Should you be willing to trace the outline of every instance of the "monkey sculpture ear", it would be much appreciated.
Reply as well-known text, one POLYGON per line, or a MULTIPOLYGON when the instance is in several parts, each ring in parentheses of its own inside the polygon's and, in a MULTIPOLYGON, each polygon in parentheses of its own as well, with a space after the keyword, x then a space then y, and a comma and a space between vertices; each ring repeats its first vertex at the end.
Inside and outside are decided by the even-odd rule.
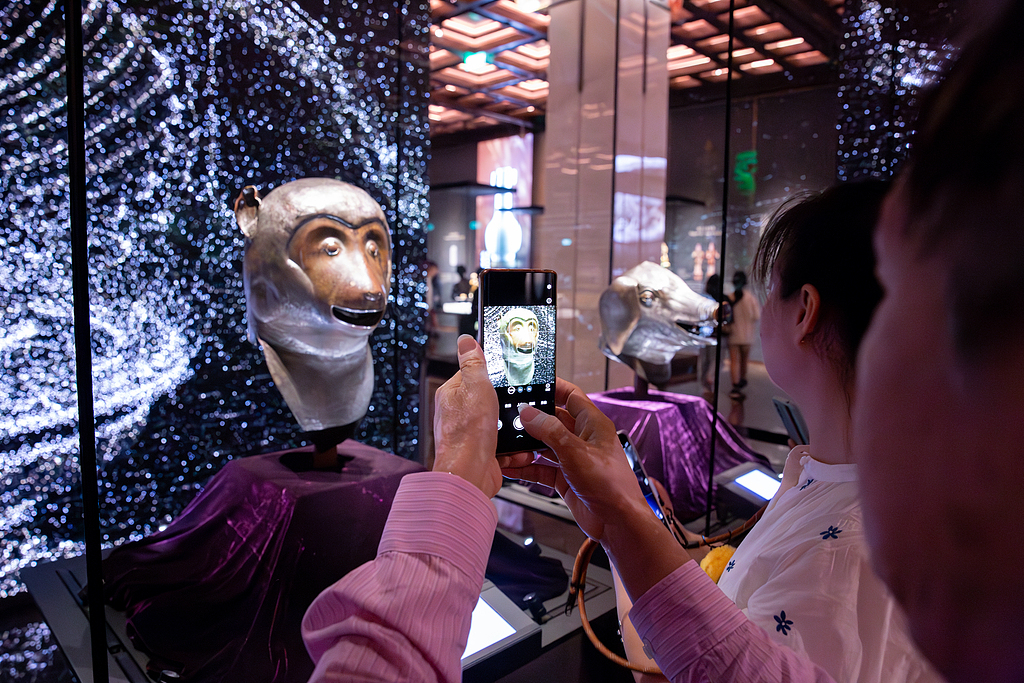
POLYGON ((604 338, 610 350, 616 355, 621 354, 628 339, 640 320, 640 307, 637 290, 637 281, 631 278, 620 276, 613 281, 600 297, 599 306, 604 338))
POLYGON ((236 217, 236 222, 247 239, 253 239, 255 234, 257 221, 257 214, 261 201, 257 188, 254 186, 246 186, 242 190, 234 202, 234 209, 236 217))

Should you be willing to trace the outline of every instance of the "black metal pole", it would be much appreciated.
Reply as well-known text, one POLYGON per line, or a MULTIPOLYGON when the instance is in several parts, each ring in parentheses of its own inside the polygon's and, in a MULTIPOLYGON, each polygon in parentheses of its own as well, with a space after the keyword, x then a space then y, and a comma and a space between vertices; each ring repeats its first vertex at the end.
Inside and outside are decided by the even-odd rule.
POLYGON ((75 352, 80 448, 79 459, 83 504, 87 573, 87 592, 86 601, 89 612, 93 682, 109 683, 99 520, 98 488, 93 401, 91 339, 89 297, 88 229, 86 187, 84 72, 82 17, 82 0, 65 0, 65 42, 67 98, 68 159, 75 352))
MULTIPOLYGON (((735 0, 730 0, 728 32, 729 36, 728 43, 727 74, 725 92, 725 123, 722 213, 721 257, 722 269, 722 296, 724 300, 725 269, 727 246, 727 225, 729 206, 731 140, 731 117, 735 0)), ((714 499, 714 485, 717 433, 719 418, 718 403, 720 391, 722 337, 721 333, 722 321, 722 309, 720 304, 717 315, 718 323, 716 330, 717 338, 716 353, 715 386, 713 394, 713 403, 709 461, 708 488, 706 504, 705 535, 710 535, 711 515, 714 499)))

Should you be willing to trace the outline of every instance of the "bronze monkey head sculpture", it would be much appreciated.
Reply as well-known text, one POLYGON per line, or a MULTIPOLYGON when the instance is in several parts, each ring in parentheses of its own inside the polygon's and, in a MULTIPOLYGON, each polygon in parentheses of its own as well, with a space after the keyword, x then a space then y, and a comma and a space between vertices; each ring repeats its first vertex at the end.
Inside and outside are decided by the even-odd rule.
POLYGON ((388 225, 381 207, 364 190, 336 179, 306 178, 283 184, 262 199, 254 187, 245 188, 234 203, 236 219, 246 239, 243 273, 250 338, 262 345, 272 377, 303 430, 313 431, 357 423, 366 413, 373 387, 373 370, 368 338, 384 316, 390 290, 391 274, 391 243, 388 225))

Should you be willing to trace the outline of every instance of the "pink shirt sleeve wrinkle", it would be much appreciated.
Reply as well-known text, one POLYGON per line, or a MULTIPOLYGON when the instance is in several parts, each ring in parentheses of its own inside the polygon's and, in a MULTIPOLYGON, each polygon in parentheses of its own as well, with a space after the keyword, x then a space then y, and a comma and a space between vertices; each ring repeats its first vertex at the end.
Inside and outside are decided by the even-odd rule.
POLYGON ((772 642, 766 632, 747 618, 693 561, 686 563, 642 595, 633 606, 630 617, 639 635, 666 676, 673 682, 732 681, 746 683, 833 683, 833 678, 809 660, 785 646, 772 642))
POLYGON ((301 632, 316 666, 310 681, 461 681, 461 657, 467 641, 472 611, 478 599, 497 520, 496 507, 481 491, 458 476, 446 473, 423 472, 407 475, 400 484, 374 560, 354 570, 320 594, 306 612, 301 632))

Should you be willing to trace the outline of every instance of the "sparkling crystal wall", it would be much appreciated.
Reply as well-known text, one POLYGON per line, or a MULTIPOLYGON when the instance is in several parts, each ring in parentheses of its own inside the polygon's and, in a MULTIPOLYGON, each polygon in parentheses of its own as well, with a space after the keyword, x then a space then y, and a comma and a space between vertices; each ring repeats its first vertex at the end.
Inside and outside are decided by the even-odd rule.
MULTIPOLYGON (((230 207, 239 190, 248 183, 266 191, 304 175, 335 177, 363 187, 381 204, 392 227, 395 277, 388 315, 372 339, 377 382, 372 404, 356 438, 408 458, 416 456, 419 364, 424 343, 425 284, 421 273, 427 221, 426 122, 428 11, 426 0, 249 2, 245 0, 92 0, 84 17, 86 129, 94 374, 104 541, 114 543, 148 534, 176 516, 212 474, 231 458, 298 445, 303 436, 274 386, 258 349, 246 340, 241 268, 243 242, 230 207)), ((0 217, 0 361, 0 597, 19 591, 18 569, 27 564, 82 552, 71 288, 62 1, 16 0, 0 7, 0 217)))
POLYGON ((911 133, 919 110, 921 93, 936 82, 956 54, 948 39, 954 28, 958 12, 965 0, 913 4, 913 9, 897 9, 893 3, 876 0, 847 0, 845 7, 839 94, 842 110, 839 124, 838 177, 839 181, 891 177, 909 151, 911 133))

